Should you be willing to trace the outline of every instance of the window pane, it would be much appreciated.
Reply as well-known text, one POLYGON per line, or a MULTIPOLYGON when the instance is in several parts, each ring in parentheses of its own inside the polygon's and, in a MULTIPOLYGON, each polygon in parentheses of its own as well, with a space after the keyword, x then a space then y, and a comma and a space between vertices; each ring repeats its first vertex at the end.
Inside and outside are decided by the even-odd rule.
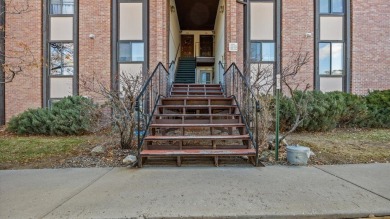
POLYGON ((131 61, 131 44, 129 43, 120 43, 119 48, 119 61, 131 61))
POLYGON ((320 0, 320 13, 330 13, 329 9, 330 5, 329 4, 329 0, 320 0))
POLYGON ((132 61, 144 61, 144 43, 132 43, 132 61))
POLYGON ((332 12, 335 13, 340 13, 344 12, 343 7, 343 2, 345 1, 341 0, 332 0, 332 12))
POLYGON ((333 43, 332 46, 332 75, 342 75, 344 71, 344 64, 343 59, 344 61, 343 48, 343 43, 333 43))
POLYGON ((260 60, 261 48, 261 44, 259 43, 251 43, 250 60, 253 62, 259 62, 260 60))
POLYGON ((62 47, 61 43, 53 43, 51 44, 50 45, 50 74, 53 75, 61 75, 62 73, 61 66, 62 54, 61 56, 62 47))
POLYGON ((275 44, 273 43, 262 43, 262 61, 274 61, 275 59, 275 44))
POLYGON ((69 44, 63 44, 63 56, 62 54, 63 60, 63 75, 73 75, 74 71, 74 60, 73 56, 74 52, 73 44, 71 43, 67 43, 69 44))
POLYGON ((330 43, 319 43, 319 74, 324 75, 329 75, 330 73, 330 43))
POLYGON ((74 14, 74 0, 63 0, 62 13, 65 14, 74 14))
POLYGON ((61 0, 51 0, 50 3, 50 14, 61 14, 61 10, 62 6, 61 8, 62 4, 61 6, 61 0))

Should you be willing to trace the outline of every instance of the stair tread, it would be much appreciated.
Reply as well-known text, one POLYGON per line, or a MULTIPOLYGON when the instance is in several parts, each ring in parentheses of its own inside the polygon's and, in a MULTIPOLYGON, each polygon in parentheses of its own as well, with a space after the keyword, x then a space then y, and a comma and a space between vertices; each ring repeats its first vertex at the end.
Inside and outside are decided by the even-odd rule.
POLYGON ((242 123, 233 123, 219 124, 215 123, 197 124, 159 124, 154 123, 149 126, 151 127, 187 127, 239 127, 237 126, 242 127, 246 125, 242 123))
POLYGON ((201 99, 208 100, 208 99, 215 100, 233 100, 233 98, 229 97, 167 97, 165 98, 160 98, 164 101, 169 100, 193 100, 191 99, 196 100, 203 100, 201 99))
POLYGON ((154 114, 153 116, 157 117, 158 116, 167 116, 178 117, 183 116, 187 117, 202 116, 213 116, 217 117, 232 116, 240 116, 240 114, 154 114))
POLYGON ((190 156, 197 155, 197 156, 201 155, 205 156, 210 155, 243 155, 241 156, 248 155, 255 155, 256 153, 255 149, 187 149, 183 150, 144 150, 141 152, 141 156, 158 156, 171 155, 190 156))
POLYGON ((156 107, 165 108, 175 108, 179 107, 182 108, 203 108, 207 107, 218 108, 235 108, 238 106, 236 105, 159 105, 156 107))
POLYGON ((149 141, 158 140, 215 140, 236 139, 238 140, 249 139, 249 135, 224 135, 226 136, 218 135, 213 135, 199 136, 201 135, 195 136, 188 135, 184 136, 149 136, 145 137, 145 140, 149 141))

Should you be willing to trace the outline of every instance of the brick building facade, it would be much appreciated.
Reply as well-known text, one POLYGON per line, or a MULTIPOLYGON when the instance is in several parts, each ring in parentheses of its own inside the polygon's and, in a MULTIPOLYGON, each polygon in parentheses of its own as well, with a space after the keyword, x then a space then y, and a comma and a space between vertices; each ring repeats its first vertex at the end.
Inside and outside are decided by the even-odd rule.
POLYGON ((61 97, 69 95, 84 95, 100 100, 98 95, 90 92, 82 86, 92 78, 97 78, 106 85, 115 89, 118 72, 133 71, 149 72, 161 61, 167 68, 174 60, 177 65, 181 57, 209 58, 194 70, 194 83, 218 83, 221 78, 220 62, 225 68, 234 62, 244 72, 260 63, 264 66, 270 66, 274 75, 285 65, 290 54, 301 49, 312 57, 309 63, 302 69, 296 81, 310 84, 313 89, 328 91, 337 90, 359 94, 365 94, 371 90, 390 89, 389 71, 390 65, 390 3, 386 0, 250 0, 243 1, 229 0, 73 0, 15 0, 11 2, 6 0, 2 15, 2 23, 5 19, 5 36, 3 63, 16 62, 11 58, 14 51, 23 43, 27 45, 37 64, 25 67, 23 73, 17 76, 13 82, 3 85, 0 94, 0 123, 4 123, 14 116, 29 108, 46 107, 61 97), (28 9, 20 13, 13 13, 17 8, 28 9), (193 41, 183 41, 183 35, 193 41))

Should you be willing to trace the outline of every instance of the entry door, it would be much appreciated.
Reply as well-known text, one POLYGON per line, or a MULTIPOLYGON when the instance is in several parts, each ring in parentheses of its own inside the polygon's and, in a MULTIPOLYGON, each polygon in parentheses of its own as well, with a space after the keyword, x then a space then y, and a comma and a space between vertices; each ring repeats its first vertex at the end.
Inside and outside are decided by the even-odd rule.
POLYGON ((213 36, 211 35, 200 35, 200 56, 203 57, 213 57, 213 36))
POLYGON ((182 35, 181 38, 181 56, 184 57, 194 57, 194 35, 182 35))
POLYGON ((209 71, 201 71, 200 74, 200 83, 203 84, 211 84, 211 72, 209 71))

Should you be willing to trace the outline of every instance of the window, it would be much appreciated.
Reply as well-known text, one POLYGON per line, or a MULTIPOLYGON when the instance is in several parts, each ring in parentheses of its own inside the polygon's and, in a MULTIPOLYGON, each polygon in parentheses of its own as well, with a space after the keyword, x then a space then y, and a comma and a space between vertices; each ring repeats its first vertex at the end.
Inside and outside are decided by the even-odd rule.
POLYGON ((74 48, 73 43, 51 43, 50 46, 50 75, 58 75, 56 76, 65 75, 73 75, 74 73, 74 48))
POLYGON ((344 13, 344 0, 321 0, 319 1, 320 9, 320 13, 322 14, 339 13, 344 13))
POLYGON ((271 62, 275 61, 275 43, 263 42, 253 42, 252 44, 251 42, 251 47, 250 58, 252 62, 262 62, 260 61, 267 62, 267 61, 271 62))
POLYGON ((343 75, 344 71, 344 47, 343 43, 319 43, 319 74, 322 75, 343 75))
POLYGON ((50 0, 50 14, 74 14, 74 0, 50 0))
POLYGON ((142 42, 123 42, 119 43, 119 61, 122 62, 143 62, 144 60, 144 43, 142 42))

